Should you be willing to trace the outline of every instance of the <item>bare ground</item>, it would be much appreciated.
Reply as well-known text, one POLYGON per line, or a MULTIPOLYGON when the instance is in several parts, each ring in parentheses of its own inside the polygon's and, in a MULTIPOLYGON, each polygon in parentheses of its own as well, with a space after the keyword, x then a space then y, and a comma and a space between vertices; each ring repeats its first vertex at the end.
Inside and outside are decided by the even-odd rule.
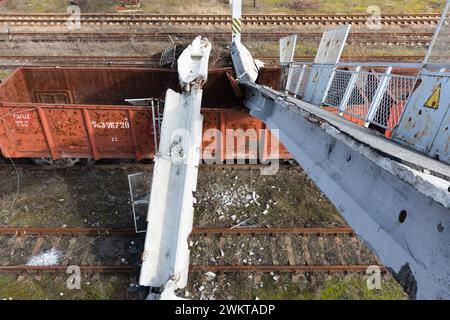
MULTIPOLYGON (((127 175, 140 169, 119 168, 111 169, 97 169, 93 167, 82 167, 54 170, 25 170, 19 167, 16 171, 11 168, 0 170, 0 221, 1 225, 60 227, 64 225, 68 227, 133 227, 133 220, 131 211, 127 175)), ((259 170, 200 170, 195 215, 195 226, 231 226, 246 220, 246 224, 262 226, 283 226, 288 227, 308 225, 321 226, 346 225, 333 206, 300 168, 295 167, 288 169, 282 169, 274 176, 261 176, 259 170)), ((151 182, 151 168, 146 167, 145 172, 151 182)))
MULTIPOLYGON (((148 166, 134 169, 125 166, 117 169, 98 169, 94 167, 79 167, 70 169, 34 170, 3 168, 0 172, 0 223, 4 226, 89 227, 134 227, 130 204, 127 175, 139 171, 144 171, 150 185, 152 171, 148 166), (20 182, 17 199, 17 176, 20 182)), ((346 226, 345 222, 330 203, 299 167, 282 168, 275 176, 261 176, 259 170, 211 170, 203 167, 200 172, 194 225, 203 227, 210 226, 230 227, 235 225, 292 227, 297 226, 346 226)), ((199 273, 191 273, 187 289, 178 294, 195 299, 253 299, 257 298, 276 299, 405 299, 403 291, 389 274, 383 277, 383 289, 372 291, 366 289, 366 275, 276 274, 235 274, 215 275, 199 273)), ((65 284, 66 279, 64 275, 55 278, 0 275, 0 298, 65 299, 122 299, 127 297, 126 288, 138 281, 136 276, 83 276, 82 290, 68 290, 65 284)), ((268 236, 210 238, 195 236, 190 240, 191 264, 272 264, 275 258, 280 265, 292 263, 286 251, 284 238, 272 238, 268 236)), ((55 248, 59 249, 69 264, 96 264, 119 265, 125 263, 135 264, 142 248, 142 236, 128 239, 101 237, 97 239, 77 237, 70 250, 71 237, 63 237, 58 241, 51 237, 43 239, 39 252, 55 248)), ((295 264, 335 264, 344 263, 379 264, 378 260, 361 242, 350 237, 343 237, 339 246, 333 238, 291 236, 295 264), (310 256, 305 256, 306 249, 310 256)), ((1 237, 0 242, 0 264, 24 264, 36 250, 37 237, 23 237, 1 237)))

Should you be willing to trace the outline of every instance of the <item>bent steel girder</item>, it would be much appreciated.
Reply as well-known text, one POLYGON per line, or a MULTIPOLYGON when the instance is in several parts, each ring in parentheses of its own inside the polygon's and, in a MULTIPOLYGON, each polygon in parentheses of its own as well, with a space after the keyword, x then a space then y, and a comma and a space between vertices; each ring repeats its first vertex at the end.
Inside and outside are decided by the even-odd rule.
POLYGON ((450 166, 414 152, 382 137, 368 129, 356 125, 311 104, 292 98, 266 87, 249 83, 244 83, 247 93, 246 107, 250 109, 252 115, 264 121, 271 130, 278 129, 280 140, 311 178, 331 201, 353 229, 379 256, 381 260, 392 272, 412 298, 425 299, 450 299, 450 166))

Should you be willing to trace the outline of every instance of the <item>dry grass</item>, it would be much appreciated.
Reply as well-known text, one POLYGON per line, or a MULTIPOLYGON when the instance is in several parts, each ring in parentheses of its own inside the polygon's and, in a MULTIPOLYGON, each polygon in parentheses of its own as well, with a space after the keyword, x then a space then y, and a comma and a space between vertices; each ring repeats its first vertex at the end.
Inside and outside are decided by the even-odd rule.
MULTIPOLYGON (((171 45, 169 38, 167 42, 137 42, 133 41, 127 42, 90 42, 86 43, 78 42, 50 42, 45 43, 33 42, 0 42, 0 55, 25 55, 48 56, 71 56, 75 55, 92 56, 150 56, 158 53, 171 45)), ((363 46, 353 45, 348 45, 344 50, 344 56, 379 55, 421 55, 425 53, 425 48, 421 46, 393 46, 367 45, 363 46)), ((254 56, 278 56, 279 52, 279 46, 277 41, 263 42, 254 41, 244 43, 254 56)), ((311 56, 315 55, 320 41, 313 41, 309 42, 303 41, 297 44, 296 51, 296 56, 302 56, 306 55, 311 56)), ((215 51, 220 52, 220 56, 228 56, 227 44, 217 42, 213 44, 215 51)))
POLYGON ((13 70, 6 69, 4 70, 0 70, 0 80, 2 80, 6 78, 12 71, 13 70))
POLYGON ((143 42, 136 42, 132 41, 128 42, 108 42, 90 43, 68 42, 67 43, 59 42, 40 43, 29 41, 31 42, 7 43, 0 43, 0 55, 25 55, 48 56, 71 56, 75 55, 98 56, 121 56, 125 55, 130 56, 142 56, 155 54, 170 46, 170 42, 165 43, 143 42))

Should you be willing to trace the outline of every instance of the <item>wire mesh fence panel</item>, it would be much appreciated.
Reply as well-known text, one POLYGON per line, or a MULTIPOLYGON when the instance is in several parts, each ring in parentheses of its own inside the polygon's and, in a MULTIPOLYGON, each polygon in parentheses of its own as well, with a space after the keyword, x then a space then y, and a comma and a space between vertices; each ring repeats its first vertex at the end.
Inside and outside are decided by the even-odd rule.
POLYGON ((389 82, 385 92, 373 118, 370 122, 386 129, 393 129, 398 123, 402 114, 407 101, 415 86, 416 78, 414 77, 410 77, 394 75, 385 75, 389 78, 389 82))
POLYGON ((297 85, 295 93, 296 96, 301 99, 304 96, 306 87, 309 77, 311 73, 311 66, 307 65, 305 65, 303 71, 301 79, 300 77, 300 81, 297 85))
MULTIPOLYGON (((339 69, 335 70, 330 83, 325 97, 321 106, 334 109, 333 113, 339 111, 344 118, 360 125, 364 125, 371 123, 381 128, 391 130, 396 127, 402 115, 407 102, 415 87, 417 77, 392 74, 390 72, 382 73, 374 72, 366 70, 361 70, 361 66, 355 65, 350 67, 355 70, 339 69)), ((290 74, 287 89, 288 93, 294 95, 298 98, 303 98, 307 84, 317 85, 320 82, 316 79, 309 79, 313 66, 309 64, 304 64, 299 63, 291 64, 289 71, 290 74)), ((322 68, 330 68, 329 65, 319 65, 315 64, 314 69, 320 71, 316 73, 320 77, 322 68)))
POLYGON ((352 75, 351 71, 341 70, 336 70, 326 98, 324 102, 324 105, 338 109, 339 109, 351 79, 352 75))
POLYGON ((363 72, 357 72, 357 77, 352 91, 348 103, 344 106, 343 111, 344 113, 350 115, 359 119, 364 120, 367 118, 367 115, 380 81, 380 75, 363 72))
POLYGON ((305 66, 301 65, 294 64, 290 66, 286 87, 286 91, 291 94, 295 94, 297 86, 297 85, 301 80, 304 67, 305 66))

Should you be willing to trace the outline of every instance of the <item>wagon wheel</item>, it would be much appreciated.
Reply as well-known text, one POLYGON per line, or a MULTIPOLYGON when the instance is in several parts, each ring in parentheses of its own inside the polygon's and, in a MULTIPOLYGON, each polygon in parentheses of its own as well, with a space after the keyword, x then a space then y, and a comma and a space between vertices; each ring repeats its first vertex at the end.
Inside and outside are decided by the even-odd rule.
POLYGON ((33 163, 37 165, 41 165, 46 166, 46 165, 60 167, 71 167, 77 164, 81 160, 78 158, 66 158, 55 160, 50 159, 52 158, 32 158, 33 163))
POLYGON ((90 166, 95 164, 96 162, 97 161, 91 158, 82 158, 84 159, 79 159, 80 164, 83 166, 90 166))

